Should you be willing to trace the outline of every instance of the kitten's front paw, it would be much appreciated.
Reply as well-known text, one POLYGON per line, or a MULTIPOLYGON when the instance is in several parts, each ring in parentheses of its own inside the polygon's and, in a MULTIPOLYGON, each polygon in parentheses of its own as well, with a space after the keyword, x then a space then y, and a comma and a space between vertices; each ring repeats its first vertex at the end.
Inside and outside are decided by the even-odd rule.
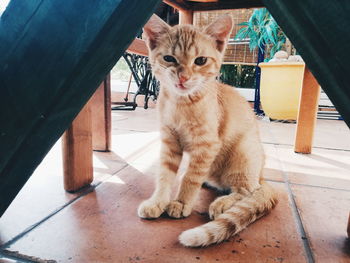
POLYGON ((141 203, 138 208, 138 213, 139 217, 144 218, 157 218, 164 212, 167 205, 167 203, 163 202, 159 202, 152 200, 148 199, 150 200, 146 200, 141 203))
POLYGON ((191 213, 192 209, 191 207, 176 200, 174 200, 170 202, 166 209, 166 211, 170 217, 176 218, 180 218, 189 216, 191 213))

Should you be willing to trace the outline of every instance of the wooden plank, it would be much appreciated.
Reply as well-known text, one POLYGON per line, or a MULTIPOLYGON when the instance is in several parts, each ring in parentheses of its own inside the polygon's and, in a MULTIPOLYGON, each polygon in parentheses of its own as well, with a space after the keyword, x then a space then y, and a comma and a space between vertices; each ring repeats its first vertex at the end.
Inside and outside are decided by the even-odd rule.
POLYGON ((190 8, 194 11, 204 11, 217 10, 232 9, 253 8, 257 8, 264 7, 262 0, 230 0, 232 1, 228 1, 208 2, 191 2, 190 8))
POLYGON ((136 54, 144 56, 148 56, 148 50, 144 40, 136 38, 130 45, 127 50, 127 52, 136 54))
POLYGON ((176 9, 180 11, 185 11, 189 10, 196 11, 204 11, 217 10, 230 9, 251 8, 255 8, 264 7, 262 0, 233 0, 227 1, 205 0, 193 1, 175 0, 163 0, 163 2, 176 9))
POLYGON ((193 24, 193 11, 189 10, 185 10, 187 11, 179 11, 179 24, 193 24))
POLYGON ((163 0, 163 2, 172 7, 180 11, 192 10, 191 9, 192 7, 186 1, 182 0, 163 0))
POLYGON ((62 151, 64 174, 64 187, 67 192, 74 192, 90 184, 93 179, 93 170, 92 147, 92 135, 91 131, 92 126, 91 109, 91 103, 88 102, 74 120, 71 125, 62 136, 62 151))
POLYGON ((299 110, 297 120, 296 136, 295 139, 294 151, 298 153, 302 153, 307 154, 311 153, 313 140, 314 130, 316 123, 319 97, 320 93, 320 87, 317 81, 307 67, 305 67, 304 77, 303 81, 303 85, 300 98, 299 110))
POLYGON ((188 0, 186 1, 195 2, 202 2, 206 3, 211 2, 218 2, 218 0, 188 0))
POLYGON ((109 73, 94 94, 90 100, 91 105, 92 125, 92 140, 93 150, 100 151, 111 151, 111 96, 110 77, 109 73))
POLYGON ((163 0, 163 2, 172 7, 180 11, 192 10, 193 11, 207 11, 211 10, 234 9, 247 8, 260 7, 264 7, 262 0, 233 0, 227 1, 205 0, 194 1, 174 0, 163 0))

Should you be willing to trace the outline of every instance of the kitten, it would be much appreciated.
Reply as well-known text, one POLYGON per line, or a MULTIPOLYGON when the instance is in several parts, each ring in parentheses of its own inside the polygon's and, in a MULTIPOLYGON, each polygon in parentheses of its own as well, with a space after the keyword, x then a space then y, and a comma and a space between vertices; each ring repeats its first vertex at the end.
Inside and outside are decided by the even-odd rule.
POLYGON ((224 241, 270 211, 277 203, 275 191, 262 179, 262 171, 264 164, 264 153, 259 137, 255 118, 249 105, 232 87, 218 82, 216 78, 219 72, 228 37, 232 28, 232 19, 228 16, 222 16, 202 31, 190 25, 169 26, 154 14, 144 28, 144 35, 149 51, 149 58, 154 73, 161 84, 161 90, 158 102, 159 117, 161 126, 161 168, 157 180, 156 188, 151 198, 141 203, 138 209, 138 215, 143 218, 157 218, 165 211, 170 217, 179 218, 189 216, 203 182, 219 189, 230 189, 232 193, 218 198, 209 206, 209 215, 213 221, 183 232, 178 238, 184 246, 196 247, 224 241), (190 164, 182 180, 180 188, 175 200, 170 200, 171 189, 184 151, 190 154, 190 164))

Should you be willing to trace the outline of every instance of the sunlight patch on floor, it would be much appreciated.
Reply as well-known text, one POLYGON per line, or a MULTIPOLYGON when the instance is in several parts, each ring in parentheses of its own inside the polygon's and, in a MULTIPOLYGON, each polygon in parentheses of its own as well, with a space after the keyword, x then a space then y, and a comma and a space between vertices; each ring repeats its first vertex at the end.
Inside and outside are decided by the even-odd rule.
POLYGON ((159 139, 159 132, 135 132, 129 131, 126 133, 116 134, 112 136, 112 150, 118 155, 126 161, 130 162, 135 159, 139 156, 143 154, 144 150, 151 144, 159 139))
POLYGON ((121 184, 125 184, 125 182, 117 176, 116 175, 108 179, 108 182, 111 183, 121 184))

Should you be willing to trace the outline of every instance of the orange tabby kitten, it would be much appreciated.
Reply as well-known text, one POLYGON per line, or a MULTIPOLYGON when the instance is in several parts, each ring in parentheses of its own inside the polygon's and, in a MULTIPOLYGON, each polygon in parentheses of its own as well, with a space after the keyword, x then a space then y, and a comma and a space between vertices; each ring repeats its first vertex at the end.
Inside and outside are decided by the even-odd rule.
POLYGON ((232 20, 228 15, 218 19, 202 31, 190 25, 180 25, 171 27, 154 15, 144 27, 144 35, 149 51, 149 57, 153 71, 161 84, 161 91, 158 101, 158 107, 161 126, 161 168, 157 180, 156 188, 151 198, 145 201, 139 206, 138 213, 141 218, 157 218, 165 211, 170 217, 179 218, 189 216, 203 182, 219 189, 231 189, 231 194, 219 197, 209 207, 211 222, 183 232, 178 239, 185 246, 204 246, 222 241, 237 233, 253 222, 267 213, 276 205, 277 199, 274 190, 262 179, 262 171, 264 164, 264 153, 259 137, 255 118, 249 105, 232 87, 218 82, 215 78, 218 76, 226 43, 232 27, 232 20), (190 164, 182 180, 180 188, 175 200, 170 200, 171 189, 184 151, 190 154, 190 164))

